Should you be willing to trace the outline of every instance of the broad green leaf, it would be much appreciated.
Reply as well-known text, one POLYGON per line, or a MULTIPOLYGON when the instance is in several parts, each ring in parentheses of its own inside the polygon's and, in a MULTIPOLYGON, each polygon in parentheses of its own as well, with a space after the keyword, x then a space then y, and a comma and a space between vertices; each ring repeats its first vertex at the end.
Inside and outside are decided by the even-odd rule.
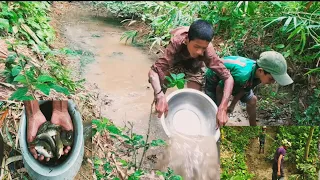
POLYGON ((290 52, 284 52, 283 55, 285 58, 289 57, 290 56, 290 52))
POLYGON ((139 141, 144 138, 143 137, 142 135, 134 135, 133 140, 135 141, 139 141))
POLYGON ((280 44, 276 45, 277 50, 278 49, 281 49, 285 47, 285 45, 283 44, 280 44))
POLYGON ((161 176, 163 176, 163 172, 162 172, 158 170, 156 171, 156 175, 161 176))
POLYGON ((173 80, 177 80, 177 75, 172 73, 169 74, 172 76, 173 80))
POLYGON ((176 82, 178 83, 176 84, 178 88, 179 89, 183 89, 184 87, 184 82, 180 80, 176 82))
POLYGON ((107 126, 107 130, 111 133, 119 135, 121 134, 121 132, 116 126, 112 125, 111 126, 107 126))
POLYGON ((11 71, 12 76, 17 76, 20 72, 22 70, 21 66, 17 65, 12 68, 12 73, 11 71))
POLYGON ((34 86, 45 94, 48 95, 49 95, 50 91, 50 87, 46 84, 43 84, 39 83, 34 86))
POLYGON ((18 99, 21 101, 26 101, 33 100, 35 99, 31 96, 23 96, 18 99))
POLYGON ((48 75, 40 75, 37 80, 39 80, 37 81, 41 83, 50 82, 56 82, 56 80, 52 77, 48 75))
POLYGON ((120 136, 126 139, 130 139, 130 137, 126 135, 122 135, 120 136))
POLYGON ((17 58, 17 54, 10 54, 10 56, 9 54, 7 58, 6 61, 7 62, 11 64, 14 63, 15 59, 17 58))
POLYGON ((122 163, 122 166, 127 166, 128 164, 125 160, 121 159, 118 161, 122 163))
POLYGON ((19 82, 23 84, 26 84, 27 82, 26 78, 24 77, 26 76, 19 74, 21 75, 16 76, 13 81, 19 82))
POLYGON ((181 176, 177 175, 175 175, 169 178, 171 179, 168 180, 183 180, 181 176))
POLYGON ((155 147, 156 146, 161 146, 166 144, 164 140, 160 139, 156 139, 158 140, 152 140, 151 145, 151 146, 155 147))
POLYGON ((167 79, 169 83, 172 83, 172 79, 170 77, 166 76, 165 75, 165 79, 167 79))
POLYGON ((28 88, 26 87, 21 87, 23 88, 18 88, 11 96, 9 99, 10 100, 17 100, 22 97, 25 96, 28 91, 28 88))
POLYGON ((184 73, 180 73, 177 75, 177 79, 181 79, 185 77, 185 74, 184 73))
POLYGON ((112 167, 109 162, 106 162, 104 165, 104 169, 107 173, 111 173, 113 168, 112 167))
POLYGON ((66 95, 70 95, 70 94, 67 88, 65 88, 55 84, 52 84, 48 86, 52 87, 51 88, 60 93, 64 93, 66 95))

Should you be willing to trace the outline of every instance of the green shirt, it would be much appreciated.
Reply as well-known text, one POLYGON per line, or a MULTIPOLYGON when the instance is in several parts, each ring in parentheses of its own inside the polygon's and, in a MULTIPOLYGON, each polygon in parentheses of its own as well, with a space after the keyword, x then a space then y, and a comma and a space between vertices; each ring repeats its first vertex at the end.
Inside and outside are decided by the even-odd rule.
POLYGON ((266 134, 262 132, 261 132, 259 136, 259 140, 264 142, 265 140, 266 134))
MULTIPOLYGON (((223 62, 226 67, 230 72, 234 80, 234 85, 232 95, 237 95, 235 94, 239 93, 242 88, 247 92, 259 84, 260 84, 260 80, 258 78, 254 78, 257 67, 256 66, 256 61, 244 57, 236 56, 225 56, 227 57, 223 57, 223 62)), ((217 77, 216 73, 210 69, 207 69, 205 77, 209 78, 215 76, 217 77)), ((220 80, 219 81, 219 84, 223 89, 224 85, 224 81, 220 80)))

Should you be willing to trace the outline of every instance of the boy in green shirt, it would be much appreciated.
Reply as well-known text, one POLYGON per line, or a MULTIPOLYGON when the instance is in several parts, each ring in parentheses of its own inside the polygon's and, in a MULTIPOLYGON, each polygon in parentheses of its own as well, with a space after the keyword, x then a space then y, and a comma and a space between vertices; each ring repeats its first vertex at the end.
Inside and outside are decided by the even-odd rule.
MULTIPOLYGON (((256 126, 256 108, 257 98, 254 94, 252 90, 254 87, 261 83, 264 84, 271 84, 276 82, 283 86, 293 83, 293 81, 287 73, 287 64, 285 59, 280 53, 273 51, 268 51, 261 53, 260 58, 256 61, 244 57, 236 56, 228 56, 223 58, 223 62, 226 67, 230 72, 234 79, 234 85, 232 93, 233 97, 233 101, 228 108, 229 113, 232 112, 236 104, 240 99, 242 103, 246 103, 246 108, 249 118, 250 126, 256 126)), ((213 70, 207 69, 205 76, 205 86, 204 90, 207 95, 219 106, 223 92, 224 83, 220 79, 213 70)))
POLYGON ((261 153, 261 149, 263 154, 264 154, 264 149, 266 134, 266 126, 263 126, 262 130, 259 135, 258 138, 258 139, 260 146, 259 151, 259 155, 261 153))

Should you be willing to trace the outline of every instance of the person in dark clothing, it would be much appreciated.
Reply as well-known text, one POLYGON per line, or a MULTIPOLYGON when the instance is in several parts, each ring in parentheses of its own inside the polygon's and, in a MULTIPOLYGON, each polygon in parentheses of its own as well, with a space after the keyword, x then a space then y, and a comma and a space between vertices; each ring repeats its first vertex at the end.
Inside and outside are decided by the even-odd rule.
POLYGON ((284 165, 283 167, 284 159, 285 154, 286 156, 286 151, 290 146, 291 148, 291 143, 285 139, 283 140, 282 141, 282 146, 278 147, 276 151, 274 156, 273 167, 272 180, 283 180, 284 178, 284 165))
POLYGON ((262 131, 262 133, 261 131, 258 138, 260 146, 259 151, 259 155, 261 152, 261 150, 264 155, 264 147, 265 143, 266 131, 266 126, 263 126, 262 131))

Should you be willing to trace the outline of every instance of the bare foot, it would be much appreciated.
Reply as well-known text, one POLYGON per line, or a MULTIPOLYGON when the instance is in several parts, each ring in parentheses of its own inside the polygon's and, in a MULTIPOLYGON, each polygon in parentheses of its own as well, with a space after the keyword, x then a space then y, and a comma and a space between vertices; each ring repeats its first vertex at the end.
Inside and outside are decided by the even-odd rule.
MULTIPOLYGON (((68 102, 66 101, 53 101, 53 111, 51 119, 51 123, 54 124, 61 126, 64 130, 68 131, 72 130, 73 132, 73 126, 72 121, 67 108, 68 102)), ((68 154, 68 153, 71 149, 70 145, 64 148, 64 154, 68 154)))

